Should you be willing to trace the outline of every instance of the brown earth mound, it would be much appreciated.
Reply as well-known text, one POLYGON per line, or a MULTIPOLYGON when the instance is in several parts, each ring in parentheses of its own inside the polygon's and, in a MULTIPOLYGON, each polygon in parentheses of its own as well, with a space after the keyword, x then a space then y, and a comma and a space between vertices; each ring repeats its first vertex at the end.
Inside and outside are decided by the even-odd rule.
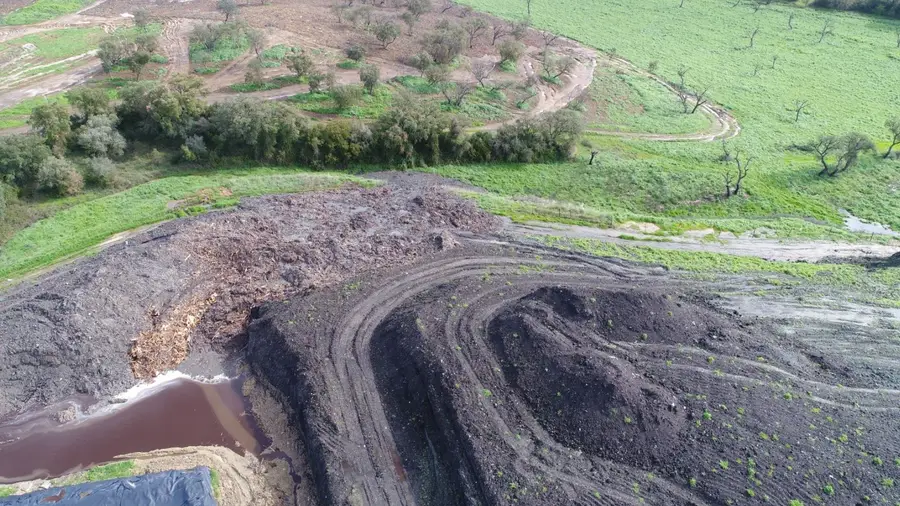
POLYGON ((109 248, 94 258, 83 259, 2 294, 0 313, 0 419, 26 408, 42 407, 78 393, 102 398, 123 391, 140 379, 174 368, 196 349, 239 350, 252 306, 319 287, 337 285, 350 276, 376 269, 402 265, 455 245, 451 231, 485 232, 499 226, 495 218, 477 209, 474 205, 430 186, 410 184, 368 189, 350 186, 332 191, 245 199, 236 209, 168 223, 109 248))

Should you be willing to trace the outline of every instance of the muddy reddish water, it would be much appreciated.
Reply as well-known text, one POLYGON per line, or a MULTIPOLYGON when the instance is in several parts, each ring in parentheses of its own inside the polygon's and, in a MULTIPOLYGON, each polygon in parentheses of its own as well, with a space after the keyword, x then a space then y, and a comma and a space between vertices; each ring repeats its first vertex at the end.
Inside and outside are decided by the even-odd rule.
POLYGON ((250 414, 248 401, 241 395, 241 381, 210 384, 181 379, 171 382, 146 396, 128 403, 114 411, 59 425, 54 419, 55 414, 42 413, 25 421, 0 426, 0 484, 59 476, 97 464, 114 460, 117 456, 129 453, 176 447, 207 445, 225 446, 241 453, 248 451, 258 454, 269 443, 250 414))

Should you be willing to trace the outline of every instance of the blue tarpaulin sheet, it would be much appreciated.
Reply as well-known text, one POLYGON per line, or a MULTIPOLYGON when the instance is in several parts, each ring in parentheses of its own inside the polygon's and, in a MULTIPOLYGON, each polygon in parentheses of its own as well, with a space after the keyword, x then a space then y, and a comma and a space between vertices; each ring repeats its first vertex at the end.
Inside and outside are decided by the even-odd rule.
POLYGON ((46 489, 23 495, 0 498, 0 506, 45 506, 49 503, 59 506, 208 506, 217 506, 212 490, 210 470, 205 467, 199 467, 191 470, 163 472, 128 478, 124 478, 46 489))

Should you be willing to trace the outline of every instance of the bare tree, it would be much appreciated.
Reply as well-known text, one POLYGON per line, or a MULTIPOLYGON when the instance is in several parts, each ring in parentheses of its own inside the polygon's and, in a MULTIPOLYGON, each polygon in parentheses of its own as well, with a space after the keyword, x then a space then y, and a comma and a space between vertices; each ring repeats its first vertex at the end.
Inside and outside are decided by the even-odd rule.
POLYGON ((833 25, 831 19, 826 19, 820 32, 820 37, 818 41, 820 44, 826 36, 833 35, 833 25))
POLYGON ((736 0, 734 4, 732 4, 732 6, 733 8, 739 6, 742 2, 744 0, 736 0))
POLYGON ((443 14, 450 10, 451 9, 455 6, 455 3, 451 0, 443 0, 441 7, 440 13, 443 14))
POLYGON ((683 8, 685 0, 680 0, 680 3, 679 8, 683 8))
POLYGON ((772 2, 772 0, 754 0, 754 6, 753 4, 754 12, 757 12, 764 7, 770 5, 772 2))
POLYGON ((683 108, 684 113, 688 113, 689 107, 688 102, 690 98, 689 92, 682 86, 678 88, 677 93, 680 102, 683 108))
POLYGON ((563 74, 570 71, 578 63, 573 57, 566 55, 560 56, 548 50, 544 52, 542 59, 542 65, 547 77, 551 80, 556 80, 563 74))
POLYGON ((897 40, 897 48, 900 48, 900 28, 897 28, 896 32, 897 40))
POLYGON ((748 48, 750 49, 754 48, 755 38, 758 34, 761 28, 757 27, 751 32, 749 39, 749 44, 748 48))
POLYGON ((448 104, 458 107, 462 105, 466 97, 474 91, 474 87, 471 83, 463 82, 457 82, 455 83, 444 83, 441 87, 441 91, 447 101, 448 104))
POLYGON ((494 62, 486 60, 475 60, 471 66, 471 71, 478 84, 483 87, 485 86, 484 81, 488 79, 495 70, 497 65, 494 62))
POLYGON ((708 92, 708 88, 705 88, 701 91, 693 93, 695 104, 689 114, 694 114, 700 107, 708 102, 708 98, 707 94, 708 92))
POLYGON ((554 43, 560 36, 549 31, 541 31, 541 35, 544 41, 544 47, 547 48, 554 44, 554 43))
POLYGON ((750 156, 745 157, 740 149, 735 150, 734 154, 732 154, 725 140, 722 144, 724 152, 723 161, 730 162, 734 162, 736 169, 736 174, 729 163, 723 175, 725 184, 725 198, 738 195, 741 189, 744 180, 749 172, 749 167, 754 158, 750 156))
POLYGON ((330 9, 335 16, 339 24, 343 23, 344 16, 349 8, 349 5, 342 3, 331 5, 330 9))
POLYGON ((508 24, 497 22, 492 25, 492 35, 491 46, 495 45, 498 40, 503 37, 510 33, 510 28, 508 24))
POLYGON ((534 0, 525 0, 526 2, 527 10, 527 14, 530 19, 531 16, 531 9, 533 1, 534 0))
POLYGON ((810 103, 806 100, 801 99, 797 99, 793 101, 793 106, 789 109, 795 113, 795 123, 799 121, 801 114, 804 113, 809 104, 810 103))
POLYGON ((680 89, 684 90, 685 86, 685 76, 686 74, 689 70, 690 69, 682 65, 678 67, 677 74, 680 80, 679 85, 680 89))
POLYGON ((464 24, 464 28, 469 37, 468 42, 470 48, 474 47, 474 42, 477 37, 487 29, 488 25, 487 21, 483 18, 479 17, 474 17, 464 24))
POLYGON ((809 145, 809 149, 815 153, 822 167, 818 174, 833 177, 855 166, 859 159, 859 155, 866 151, 872 151, 876 147, 866 135, 855 132, 850 132, 840 137, 829 135, 823 135, 809 145), (833 164, 828 160, 833 159, 833 164))
POLYGON ((894 147, 900 144, 900 117, 895 117, 886 121, 885 125, 891 133, 892 137, 891 143, 883 158, 888 159, 892 152, 894 147))
POLYGON ((772 60, 772 67, 770 68, 775 69, 776 67, 776 63, 779 57, 778 55, 773 55, 772 60))
POLYGON ((791 12, 789 16, 788 22, 788 26, 789 30, 793 30, 793 21, 795 17, 795 13, 793 12, 791 12))
POLYGON ((754 66, 754 68, 752 76, 755 77, 757 76, 762 67, 762 65, 758 63, 757 62, 754 66))

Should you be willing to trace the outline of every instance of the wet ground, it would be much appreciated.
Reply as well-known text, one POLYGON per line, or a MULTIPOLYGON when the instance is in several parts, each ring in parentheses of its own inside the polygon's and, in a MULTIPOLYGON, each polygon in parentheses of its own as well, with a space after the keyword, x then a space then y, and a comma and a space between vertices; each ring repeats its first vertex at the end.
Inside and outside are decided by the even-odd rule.
POLYGON ((196 446, 223 446, 242 454, 246 451, 258 456, 269 443, 250 411, 249 401, 241 393, 242 379, 216 383, 204 383, 187 379, 177 379, 159 386, 135 399, 117 407, 112 407, 99 414, 88 416, 78 414, 73 406, 85 407, 85 398, 78 399, 63 411, 25 414, 0 426, 0 483, 13 483, 25 480, 57 477, 114 460, 120 455, 170 448, 196 446))

